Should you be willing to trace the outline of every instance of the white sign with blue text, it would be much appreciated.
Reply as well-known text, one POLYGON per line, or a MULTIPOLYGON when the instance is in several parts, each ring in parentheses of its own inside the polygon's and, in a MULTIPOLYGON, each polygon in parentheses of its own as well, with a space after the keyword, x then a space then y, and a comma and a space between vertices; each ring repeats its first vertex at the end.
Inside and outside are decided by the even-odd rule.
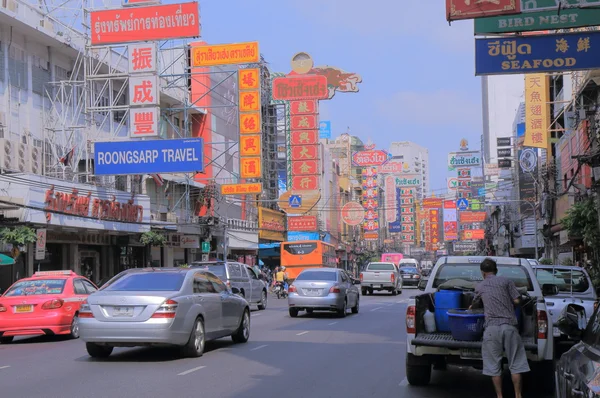
POLYGON ((190 138, 188 139, 129 141, 101 142, 94 143, 95 163, 95 175, 117 175, 140 174, 199 172, 204 171, 203 152, 203 140, 199 138, 190 138))

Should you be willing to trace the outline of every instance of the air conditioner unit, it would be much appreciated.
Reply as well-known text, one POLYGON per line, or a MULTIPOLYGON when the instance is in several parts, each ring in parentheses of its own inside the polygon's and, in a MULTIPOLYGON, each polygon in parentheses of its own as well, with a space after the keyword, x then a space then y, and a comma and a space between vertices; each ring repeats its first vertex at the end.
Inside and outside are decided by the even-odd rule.
POLYGON ((32 147, 31 150, 30 171, 31 173, 41 175, 43 170, 42 171, 43 163, 43 154, 41 148, 36 147, 32 147))
POLYGON ((29 172, 31 169, 31 147, 23 143, 19 143, 18 148, 18 156, 16 160, 17 162, 17 170, 20 172, 29 172))
POLYGON ((11 141, 6 139, 0 139, 0 169, 15 171, 17 169, 16 165, 17 161, 17 145, 11 141))

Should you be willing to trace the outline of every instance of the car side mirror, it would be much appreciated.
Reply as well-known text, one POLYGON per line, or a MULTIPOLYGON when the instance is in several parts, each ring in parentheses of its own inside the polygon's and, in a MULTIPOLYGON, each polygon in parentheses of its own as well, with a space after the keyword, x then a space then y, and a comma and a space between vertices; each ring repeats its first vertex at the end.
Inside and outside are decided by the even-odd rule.
POLYGON ((231 292, 234 294, 240 294, 241 292, 241 290, 239 288, 235 287, 231 287, 231 292))
POLYGON ((419 290, 424 291, 426 288, 428 281, 428 279, 423 279, 423 278, 419 280, 417 287, 419 290))
POLYGON ((571 339, 577 341, 581 340, 582 335, 587 326, 587 318, 585 308, 576 304, 569 304, 562 311, 557 323, 557 326, 560 331, 571 339))
POLYGON ((542 287, 542 295, 545 296, 553 296, 558 294, 559 293, 559 289, 557 285, 555 284, 543 284, 542 287))

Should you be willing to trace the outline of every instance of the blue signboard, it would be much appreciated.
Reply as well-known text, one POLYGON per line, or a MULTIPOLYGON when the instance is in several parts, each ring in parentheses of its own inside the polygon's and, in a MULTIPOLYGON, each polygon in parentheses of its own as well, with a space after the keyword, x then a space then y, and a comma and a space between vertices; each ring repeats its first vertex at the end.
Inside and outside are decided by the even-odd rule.
POLYGON ((510 38, 476 39, 476 75, 518 74, 591 69, 600 68, 600 58, 597 53, 600 46, 600 32, 595 32, 582 32, 567 34, 551 34, 539 36, 529 36, 510 38))
POLYGON ((319 138, 322 139, 330 139, 331 137, 331 121, 320 121, 319 126, 319 138))
POLYGON ((521 137, 525 135, 525 123, 518 123, 516 127, 517 133, 517 137, 521 137))
POLYGON ((302 197, 299 195, 290 195, 289 200, 289 204, 290 208, 300 208, 302 204, 302 197))
POLYGON ((469 206, 469 204, 468 200, 464 198, 461 198, 457 200, 457 208, 462 211, 467 210, 469 206))
POLYGON ((390 233, 397 233, 401 232, 401 188, 396 187, 396 219, 394 222, 388 223, 388 229, 390 233))
POLYGON ((203 152, 203 140, 199 138, 192 138, 188 139, 131 141, 98 142, 94 143, 95 161, 95 175, 101 175, 150 174, 163 173, 198 172, 204 171, 203 152))
POLYGON ((287 232, 287 240, 290 241, 318 240, 325 241, 323 242, 330 243, 331 241, 331 235, 328 233, 321 234, 318 232, 287 232), (320 236, 324 234, 324 237, 320 236))

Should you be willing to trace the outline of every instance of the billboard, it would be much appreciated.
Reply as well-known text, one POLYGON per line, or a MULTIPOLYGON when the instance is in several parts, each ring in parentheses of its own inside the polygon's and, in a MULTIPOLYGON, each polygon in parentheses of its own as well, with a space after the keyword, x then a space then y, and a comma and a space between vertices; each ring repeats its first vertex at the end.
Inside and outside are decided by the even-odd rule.
POLYGON ((396 185, 400 187, 412 187, 421 185, 422 182, 421 177, 419 174, 406 174, 401 177, 396 177, 396 185))
POLYGON ((264 239, 282 242, 286 240, 285 216, 283 213, 262 207, 258 207, 259 237, 260 239, 264 239))
POLYGON ((507 14, 518 14, 521 10, 521 0, 496 0, 486 1, 450 0, 446 0, 446 16, 448 21, 479 18, 487 16, 491 16, 507 14))
POLYGON ((311 231, 318 230, 318 221, 316 216, 289 216, 287 220, 287 227, 289 231, 311 231))
POLYGON ((525 76, 525 122, 526 126, 524 142, 523 146, 547 149, 549 145, 550 111, 550 76, 543 74, 529 74, 525 76))
POLYGON ((331 243, 331 236, 329 233, 311 232, 300 232, 295 231, 287 233, 287 241, 297 241, 316 240, 320 240, 327 243, 331 243))
POLYGON ((384 199, 385 219, 388 224, 395 221, 397 216, 396 205, 397 198, 396 197, 396 188, 395 179, 392 175, 387 175, 384 180, 384 199))
POLYGON ((485 221, 487 214, 485 211, 461 211, 459 214, 461 224, 462 223, 480 223, 485 221))
POLYGON ((492 33, 506 33, 550 30, 567 29, 577 27, 593 26, 597 25, 600 18, 600 9, 563 9, 558 13, 556 9, 556 0, 537 0, 537 3, 552 3, 552 10, 534 12, 522 9, 522 14, 512 15, 507 15, 475 19, 474 28, 475 35, 484 35, 492 33))
POLYGON ((203 154, 203 140, 199 138, 187 139, 161 140, 94 142, 94 175, 117 175, 140 174, 197 172, 204 171, 203 154))
POLYGON ((192 67, 204 67, 220 65, 246 64, 253 63, 258 63, 260 59, 259 43, 255 41, 253 42, 236 43, 228 44, 208 45, 194 46, 191 50, 191 59, 192 67))
POLYGON ((187 3, 173 4, 139 7, 132 7, 125 10, 121 8, 115 9, 90 11, 91 23, 91 46, 125 43, 145 41, 164 40, 196 37, 200 36, 199 6, 197 1, 187 3))
POLYGON ((458 225, 457 214, 456 201, 448 201, 448 200, 444 202, 443 215, 444 241, 449 241, 458 240, 458 225))
POLYGON ((328 93, 327 80, 326 76, 318 75, 291 75, 293 76, 279 77, 274 78, 272 82, 272 98, 275 100, 284 100, 288 101, 295 100, 320 99, 328 99, 328 93))
POLYGON ((536 188, 535 190, 536 177, 538 173, 538 160, 537 149, 530 148, 520 149, 518 154, 519 158, 519 166, 518 170, 519 184, 519 198, 522 202, 519 204, 521 216, 533 216, 533 209, 531 205, 525 202, 535 203, 536 199, 536 188))
POLYGON ((396 220, 388 224, 388 229, 390 233, 397 233, 401 232, 402 228, 401 213, 401 205, 402 201, 401 194, 401 188, 397 187, 396 188, 396 205, 395 203, 396 211, 396 220))
POLYGON ((384 150, 366 150, 353 153, 352 157, 352 161, 353 165, 358 167, 379 166, 383 165, 388 162, 389 157, 388 152, 384 150))
POLYGON ((258 194, 262 193, 262 183, 242 183, 238 184, 225 184, 221 185, 221 195, 239 195, 254 194, 258 194))
POLYGON ((476 39, 476 75, 490 75, 553 72, 573 70, 595 69, 600 67, 600 59, 593 49, 600 45, 600 31, 563 34, 549 34, 537 36, 527 36, 510 38, 476 39))
POLYGON ((477 167, 481 166, 482 162, 481 156, 480 152, 452 152, 448 154, 448 166, 453 168, 458 167, 477 167))

